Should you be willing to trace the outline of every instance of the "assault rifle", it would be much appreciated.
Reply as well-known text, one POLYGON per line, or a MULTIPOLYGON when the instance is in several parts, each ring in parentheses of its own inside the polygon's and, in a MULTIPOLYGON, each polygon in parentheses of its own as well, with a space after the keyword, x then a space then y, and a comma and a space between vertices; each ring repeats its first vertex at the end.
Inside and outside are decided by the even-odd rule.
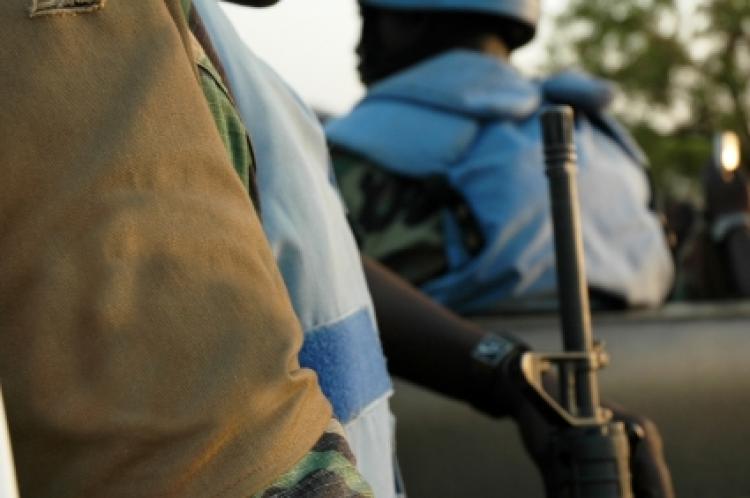
POLYGON ((577 166, 572 108, 564 106, 550 107, 541 117, 547 177, 549 181, 554 233, 561 321, 564 353, 525 353, 521 361, 522 374, 533 390, 537 403, 555 428, 551 444, 553 459, 546 481, 548 498, 633 498, 629 462, 629 442, 624 423, 613 421, 611 411, 601 407, 597 371, 608 364, 608 357, 601 344, 595 343, 592 332, 577 189, 575 178, 577 166), (542 384, 543 372, 558 367, 560 394, 559 402, 547 392, 542 384))

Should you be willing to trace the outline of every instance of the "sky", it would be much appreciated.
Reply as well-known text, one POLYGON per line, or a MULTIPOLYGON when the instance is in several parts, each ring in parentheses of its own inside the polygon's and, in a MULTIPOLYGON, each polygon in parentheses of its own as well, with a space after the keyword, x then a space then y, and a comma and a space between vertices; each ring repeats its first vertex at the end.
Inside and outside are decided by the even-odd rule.
MULTIPOLYGON (((302 97, 316 109, 335 115, 344 113, 361 97, 363 90, 356 73, 356 61, 354 50, 359 34, 360 25, 357 0, 281 0, 277 5, 266 8, 248 8, 226 3, 222 5, 245 41, 292 85, 302 97)), ((524 73, 538 76, 552 29, 552 18, 567 8, 570 0, 541 0, 544 18, 535 41, 515 53, 513 61, 524 73)), ((676 0, 683 12, 691 12, 700 0, 676 0)))
MULTIPOLYGON (((295 88, 305 100, 315 108, 333 114, 345 113, 361 96, 364 91, 357 77, 354 50, 359 34, 360 24, 356 0, 284 0, 272 7, 261 9, 243 7, 224 3, 223 7, 245 41, 295 88)), ((543 47, 550 28, 548 23, 543 23, 536 41, 514 55, 516 63, 526 72, 534 74, 543 58, 543 47)), ((544 13, 554 14, 564 9, 568 0, 543 0, 544 13)))

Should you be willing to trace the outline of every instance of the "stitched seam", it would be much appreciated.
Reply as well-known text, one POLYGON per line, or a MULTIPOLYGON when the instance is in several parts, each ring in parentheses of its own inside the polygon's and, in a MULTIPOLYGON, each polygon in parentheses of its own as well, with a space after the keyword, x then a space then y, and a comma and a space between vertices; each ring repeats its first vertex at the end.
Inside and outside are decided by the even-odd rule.
POLYGON ((29 11, 29 16, 32 18, 40 16, 57 15, 72 15, 91 12, 99 10, 104 7, 106 0, 90 0, 82 4, 82 0, 32 0, 32 4, 29 11))

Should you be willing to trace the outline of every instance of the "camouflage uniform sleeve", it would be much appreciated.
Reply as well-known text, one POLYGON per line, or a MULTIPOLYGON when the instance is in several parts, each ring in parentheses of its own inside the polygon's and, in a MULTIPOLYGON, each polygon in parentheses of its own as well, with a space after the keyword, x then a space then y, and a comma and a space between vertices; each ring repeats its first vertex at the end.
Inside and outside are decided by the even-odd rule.
POLYGON ((340 150, 333 150, 332 155, 340 190, 348 212, 349 221, 362 253, 382 262, 411 282, 417 284, 442 273, 446 267, 443 245, 442 227, 444 213, 439 204, 428 201, 429 183, 393 174, 362 158, 340 150))
POLYGON ((412 283, 418 285, 445 272, 449 265, 445 250, 444 227, 449 216, 460 229, 467 252, 474 253, 482 244, 482 238, 467 204, 441 177, 413 178, 395 174, 367 160, 340 149, 334 149, 332 153, 335 171, 343 199, 348 211, 348 218, 363 253, 383 263, 412 283))
POLYGON ((328 427, 313 449, 293 468, 264 490, 254 495, 253 498, 301 498, 305 497, 328 498, 369 498, 375 496, 356 468, 355 459, 348 445, 343 428, 337 421, 332 420, 328 427))
POLYGON ((249 185, 254 172, 254 160, 251 147, 248 138, 248 134, 232 102, 229 92, 215 67, 205 54, 201 54, 197 62, 202 88, 222 140, 228 152, 234 168, 242 180, 244 185, 249 185))
MULTIPOLYGON (((201 87, 218 131, 233 166, 250 195, 256 210, 260 211, 260 203, 255 180, 256 166, 251 140, 236 108, 231 93, 225 83, 220 70, 216 66, 207 54, 202 44, 209 41, 200 42, 195 33, 191 33, 191 41, 201 87)), ((202 26, 199 19, 193 15, 193 24, 198 27, 202 26)))

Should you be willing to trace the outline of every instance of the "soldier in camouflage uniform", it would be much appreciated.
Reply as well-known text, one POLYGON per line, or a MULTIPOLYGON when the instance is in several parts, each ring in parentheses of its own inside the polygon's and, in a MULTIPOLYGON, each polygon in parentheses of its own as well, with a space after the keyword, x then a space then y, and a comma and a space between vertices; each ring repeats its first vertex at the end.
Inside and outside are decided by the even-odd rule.
POLYGON ((249 143, 218 72, 188 29, 190 1, 105 2, 101 0, 9 0, 0 4, 0 65, 11 70, 0 73, 0 88, 6 99, 0 136, 0 166, 5 180, 0 185, 0 371, 7 407, 22 497, 135 496, 373 496, 357 471, 340 428, 311 371, 300 368, 296 359, 302 337, 251 202, 253 167, 249 143))

